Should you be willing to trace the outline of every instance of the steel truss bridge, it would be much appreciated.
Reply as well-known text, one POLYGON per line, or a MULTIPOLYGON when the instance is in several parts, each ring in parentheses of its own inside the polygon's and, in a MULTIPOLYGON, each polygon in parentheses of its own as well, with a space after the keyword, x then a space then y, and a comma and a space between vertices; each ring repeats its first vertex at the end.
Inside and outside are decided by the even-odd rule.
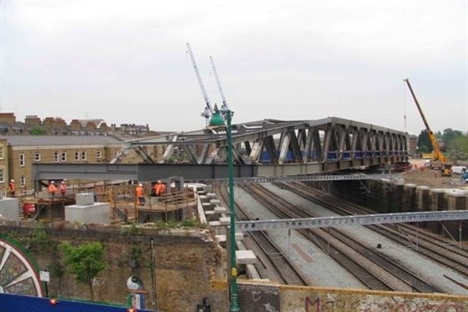
MULTIPOLYGON (((406 133, 365 123, 333 117, 316 120, 286 121, 268 119, 232 125, 232 145, 235 179, 273 179, 282 177, 305 176, 320 174, 324 175, 350 169, 360 169, 408 161, 406 133)), ((122 151, 108 164, 33 164, 33 174, 36 181, 51 179, 87 179, 106 180, 125 179, 129 180, 150 181, 177 176, 181 176, 188 180, 222 180, 228 177, 227 155, 228 139, 225 125, 195 131, 174 133, 123 142, 122 151), (142 164, 120 164, 125 154, 133 150, 142 157, 142 164), (160 159, 153 159, 147 152, 147 146, 161 146, 164 152, 160 159)), ((333 175, 329 179, 337 179, 333 175)))

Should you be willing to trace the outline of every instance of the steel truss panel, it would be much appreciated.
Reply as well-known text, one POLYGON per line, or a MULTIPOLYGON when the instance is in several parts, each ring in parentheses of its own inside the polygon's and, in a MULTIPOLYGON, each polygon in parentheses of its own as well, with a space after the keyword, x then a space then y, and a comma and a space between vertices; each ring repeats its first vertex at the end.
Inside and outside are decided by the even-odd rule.
MULTIPOLYGON (((236 163, 257 163, 278 165, 319 163, 323 164, 321 171, 327 171, 364 166, 398 162, 407 160, 407 154, 406 133, 369 124, 333 117, 316 120, 289 121, 271 120, 265 120, 232 125, 232 141, 236 163)), ((165 154, 160 162, 167 163, 172 161, 173 151, 177 151, 179 157, 185 153, 185 161, 201 163, 227 163, 225 150, 227 145, 226 129, 224 125, 190 132, 174 133, 162 136, 126 141, 125 144, 134 147, 144 145, 165 145, 171 152, 165 154), (208 149, 211 157, 204 157, 208 149)))
POLYGON ((380 214, 363 215, 341 216, 310 218, 275 220, 241 221, 235 223, 236 230, 243 231, 254 231, 280 229, 297 229, 346 226, 382 224, 395 223, 418 222, 457 220, 468 220, 468 210, 452 210, 450 211, 438 211, 416 212, 380 214))

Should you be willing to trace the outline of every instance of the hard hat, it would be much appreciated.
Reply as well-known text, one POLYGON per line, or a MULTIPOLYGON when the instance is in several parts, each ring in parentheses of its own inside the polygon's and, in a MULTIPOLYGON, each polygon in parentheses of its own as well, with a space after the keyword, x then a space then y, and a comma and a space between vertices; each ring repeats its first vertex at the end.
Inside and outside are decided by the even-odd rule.
POLYGON ((11 182, 15 182, 14 179, 11 179, 11 182))
POLYGON ((143 186, 140 182, 139 186, 143 186))
POLYGON ((49 182, 52 184, 54 184, 54 181, 49 182))
POLYGON ((63 184, 66 182, 64 181, 60 182, 63 184))
POLYGON ((161 180, 158 180, 157 183, 161 183, 161 180))

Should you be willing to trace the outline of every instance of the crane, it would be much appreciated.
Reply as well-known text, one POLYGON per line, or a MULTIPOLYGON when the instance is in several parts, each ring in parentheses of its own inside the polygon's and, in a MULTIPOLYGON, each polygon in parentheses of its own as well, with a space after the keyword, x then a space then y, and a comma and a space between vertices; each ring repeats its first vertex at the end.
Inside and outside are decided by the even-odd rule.
POLYGON ((206 122, 207 127, 209 123, 209 120, 211 117, 213 113, 208 96, 207 94, 202 80, 194 57, 189 43, 187 41, 186 45, 197 77, 205 102, 206 106, 205 107, 204 112, 202 112, 201 116, 205 118, 206 122))
POLYGON ((430 127, 426 118, 418 101, 410 84, 409 79, 404 79, 409 89, 415 103, 422 118, 426 128, 430 140, 433 148, 433 159, 431 163, 431 168, 441 168, 443 176, 451 176, 452 172, 451 164, 448 161, 445 155, 441 151, 437 140, 433 132, 430 127))
POLYGON ((210 56, 210 59, 213 71, 217 84, 220 94, 221 94, 222 102, 221 110, 224 111, 228 110, 228 108, 225 96, 219 79, 212 56, 210 56))

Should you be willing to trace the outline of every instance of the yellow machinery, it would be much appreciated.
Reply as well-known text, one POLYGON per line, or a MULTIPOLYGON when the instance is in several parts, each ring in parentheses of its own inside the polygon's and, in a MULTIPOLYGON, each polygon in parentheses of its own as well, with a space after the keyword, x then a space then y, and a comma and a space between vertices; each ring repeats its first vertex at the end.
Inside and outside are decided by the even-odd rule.
POLYGON ((410 91, 415 103, 422 118, 429 136, 433 149, 431 165, 431 168, 436 169, 440 169, 443 176, 452 176, 452 164, 448 162, 447 158, 442 153, 439 146, 438 142, 427 121, 421 108, 415 95, 408 79, 404 79, 410 91))

